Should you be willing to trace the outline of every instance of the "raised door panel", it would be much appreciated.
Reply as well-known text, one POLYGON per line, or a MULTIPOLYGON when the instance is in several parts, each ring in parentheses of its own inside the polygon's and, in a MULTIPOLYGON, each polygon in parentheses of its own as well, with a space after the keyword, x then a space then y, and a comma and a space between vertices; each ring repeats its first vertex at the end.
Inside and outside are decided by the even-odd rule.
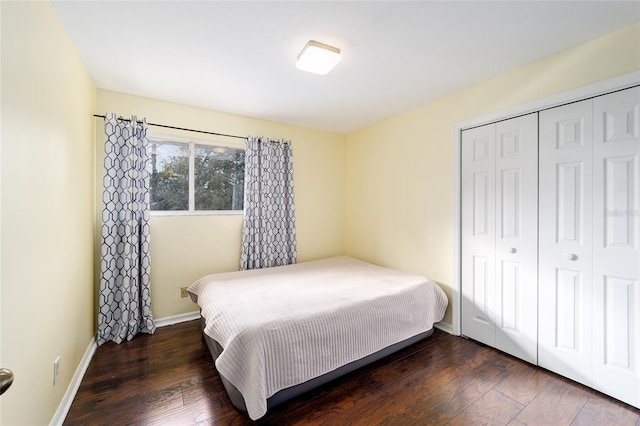
POLYGON ((462 132, 462 166, 461 235, 462 243, 461 257, 462 301, 461 305, 462 315, 462 334, 491 346, 495 346, 495 191, 495 125, 488 125, 462 132))
POLYGON ((592 101, 588 100, 540 112, 539 172, 539 312, 538 365, 585 384, 591 385, 591 338, 592 258, 591 253, 592 235, 592 129, 592 101))
POLYGON ((640 88, 633 88, 594 99, 594 246, 594 306, 593 379, 595 388, 637 407, 640 407, 640 180, 639 172, 640 160, 640 88))
POLYGON ((537 174, 538 139, 537 113, 499 122, 496 125, 496 262, 496 348, 532 363, 537 363, 537 174))

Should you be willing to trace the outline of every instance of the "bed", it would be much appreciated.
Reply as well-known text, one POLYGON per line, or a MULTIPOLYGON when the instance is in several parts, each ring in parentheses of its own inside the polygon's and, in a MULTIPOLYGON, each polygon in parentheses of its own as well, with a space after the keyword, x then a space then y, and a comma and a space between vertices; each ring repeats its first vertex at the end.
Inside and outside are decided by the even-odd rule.
POLYGON ((203 334, 225 388, 233 404, 254 420, 263 417, 269 409, 302 393, 432 335, 434 324, 442 319, 447 305, 447 298, 438 285, 424 277, 381 267, 349 257, 336 257, 274 268, 207 275, 188 287, 190 298, 200 306, 203 334))

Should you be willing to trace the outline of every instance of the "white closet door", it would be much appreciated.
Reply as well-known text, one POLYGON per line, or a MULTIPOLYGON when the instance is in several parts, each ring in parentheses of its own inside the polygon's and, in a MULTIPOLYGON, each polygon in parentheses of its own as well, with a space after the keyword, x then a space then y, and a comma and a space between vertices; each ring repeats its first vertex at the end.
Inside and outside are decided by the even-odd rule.
POLYGON ((540 112, 539 209, 539 332, 538 365, 587 385, 591 385, 591 355, 592 245, 592 101, 588 100, 547 110, 540 112))
POLYGON ((594 276, 593 380, 595 388, 632 405, 640 408, 640 178, 639 174, 640 140, 640 88, 633 88, 599 97, 594 99, 594 276))
POLYGON ((462 317, 462 333, 470 338, 495 347, 495 134, 495 124, 463 131, 461 152, 462 170, 461 183, 462 187, 461 214, 461 257, 462 301, 461 305, 462 317))
POLYGON ((538 236, 537 223, 538 130, 537 113, 524 116, 496 123, 496 197, 496 243, 495 254, 496 310, 495 314, 496 328, 496 348, 532 363, 537 363, 537 240, 538 236))
POLYGON ((537 113, 464 131, 462 135, 462 178, 461 222, 462 334, 533 363, 537 360, 537 155, 537 113))

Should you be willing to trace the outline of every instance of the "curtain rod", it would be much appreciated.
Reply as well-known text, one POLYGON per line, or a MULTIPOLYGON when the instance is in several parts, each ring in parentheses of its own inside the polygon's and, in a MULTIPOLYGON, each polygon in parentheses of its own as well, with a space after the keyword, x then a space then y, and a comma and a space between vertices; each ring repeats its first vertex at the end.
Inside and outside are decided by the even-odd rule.
MULTIPOLYGON (((200 130, 191 129, 172 126, 160 124, 151 123, 147 123, 148 125, 153 126, 171 129, 200 133, 226 137, 242 139, 247 139, 243 136, 232 135, 200 130)), ((101 118, 106 119, 105 115, 94 114, 93 116, 97 118, 101 118)), ((124 121, 131 121, 131 120, 120 116, 116 119, 124 121)), ((138 123, 142 124, 142 121, 138 121, 138 123)))

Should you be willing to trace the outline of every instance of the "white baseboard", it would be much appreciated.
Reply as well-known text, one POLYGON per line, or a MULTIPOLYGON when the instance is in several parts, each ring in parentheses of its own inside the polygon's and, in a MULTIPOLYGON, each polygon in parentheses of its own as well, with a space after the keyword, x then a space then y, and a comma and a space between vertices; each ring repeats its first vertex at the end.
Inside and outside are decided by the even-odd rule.
POLYGON ((434 327, 438 329, 447 333, 455 335, 454 331, 453 333, 453 328, 450 324, 442 322, 439 322, 434 324, 434 327))
POLYGON ((96 340, 94 335, 91 340, 83 356, 81 361, 76 370, 72 379, 58 408, 51 421, 50 425, 55 426, 61 426, 63 423, 79 388, 86 371, 97 348, 96 340))
POLYGON ((156 327, 162 327, 176 324, 189 321, 200 319, 200 311, 195 311, 197 312, 193 312, 182 314, 166 317, 154 320, 156 327))

